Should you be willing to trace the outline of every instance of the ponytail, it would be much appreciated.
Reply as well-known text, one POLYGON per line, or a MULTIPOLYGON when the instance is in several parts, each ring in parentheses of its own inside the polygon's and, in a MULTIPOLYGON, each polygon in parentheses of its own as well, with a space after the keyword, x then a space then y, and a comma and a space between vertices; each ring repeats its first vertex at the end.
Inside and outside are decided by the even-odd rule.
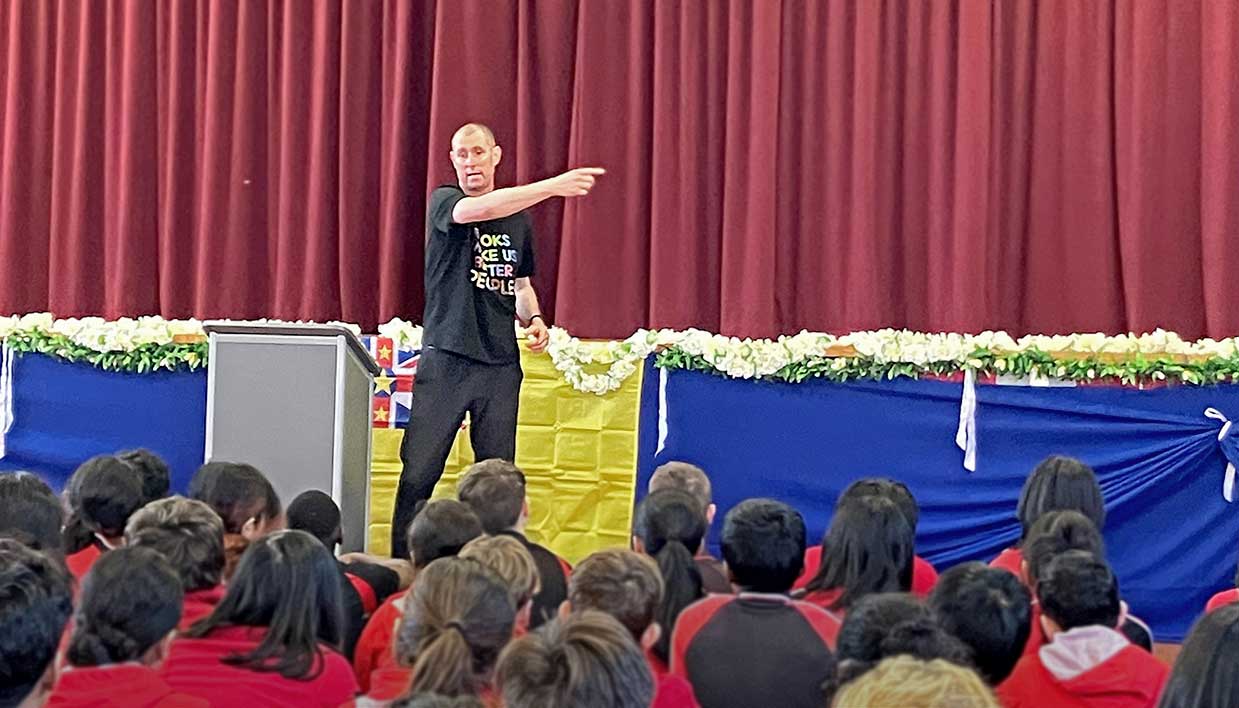
POLYGON ((665 662, 669 661, 672 635, 679 614, 688 606, 703 596, 701 575, 692 554, 686 546, 678 539, 670 539, 654 555, 664 582, 664 595, 657 612, 657 620, 663 629, 656 644, 652 648, 653 653, 661 660, 665 662))
POLYGON ((414 679, 410 689, 410 694, 427 693, 436 693, 448 696, 473 695, 480 689, 479 682, 472 671, 473 659, 472 650, 459 624, 453 622, 428 637, 418 651, 413 668, 414 679))

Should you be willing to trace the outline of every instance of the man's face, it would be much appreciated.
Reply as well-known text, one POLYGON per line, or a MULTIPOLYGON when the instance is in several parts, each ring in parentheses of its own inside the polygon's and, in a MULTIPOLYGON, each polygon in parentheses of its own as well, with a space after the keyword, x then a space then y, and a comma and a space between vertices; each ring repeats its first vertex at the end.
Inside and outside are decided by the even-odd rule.
POLYGON ((461 189, 468 195, 473 196, 484 194, 494 189, 494 172, 501 159, 501 149, 492 143, 482 131, 473 130, 464 132, 459 132, 453 137, 451 157, 461 189))

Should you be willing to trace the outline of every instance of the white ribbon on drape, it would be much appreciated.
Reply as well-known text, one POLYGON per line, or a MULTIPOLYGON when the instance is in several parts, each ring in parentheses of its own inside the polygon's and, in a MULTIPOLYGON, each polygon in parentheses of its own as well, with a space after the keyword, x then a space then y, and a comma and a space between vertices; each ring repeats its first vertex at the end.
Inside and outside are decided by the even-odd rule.
POLYGON ((668 374, 668 369, 659 367, 658 415, 658 438, 656 452, 656 456, 662 452, 665 447, 666 441, 668 435, 667 402, 666 393, 668 374))
POLYGON ((7 343, 2 346, 0 354, 0 460, 6 455, 6 437, 13 424, 14 419, 13 410, 13 388, 12 379, 13 361, 15 353, 7 343))
MULTIPOLYGON (((1217 437, 1219 443, 1230 434, 1233 424, 1224 414, 1215 408, 1209 407, 1204 412, 1205 417, 1223 422, 1217 437)), ((1236 471, 1234 463, 1228 461, 1225 473, 1223 487, 1223 496, 1227 502, 1233 502, 1236 471)))
POLYGON ((977 443, 976 422, 977 402, 976 393, 975 374, 972 369, 965 369, 960 408, 959 423, 955 440, 956 444, 964 453, 963 467, 970 472, 975 472, 977 467, 977 443))

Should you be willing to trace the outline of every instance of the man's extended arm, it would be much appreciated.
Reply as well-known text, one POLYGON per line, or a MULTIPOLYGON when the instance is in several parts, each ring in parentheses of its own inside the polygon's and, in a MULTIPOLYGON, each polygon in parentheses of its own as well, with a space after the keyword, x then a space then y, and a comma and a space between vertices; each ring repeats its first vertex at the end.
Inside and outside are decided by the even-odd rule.
POLYGON ((526 185, 497 189, 479 196, 460 199, 453 208, 452 222, 463 224, 502 218, 516 213, 552 197, 584 196, 593 188, 596 177, 605 173, 603 168, 588 167, 574 169, 556 176, 526 185))

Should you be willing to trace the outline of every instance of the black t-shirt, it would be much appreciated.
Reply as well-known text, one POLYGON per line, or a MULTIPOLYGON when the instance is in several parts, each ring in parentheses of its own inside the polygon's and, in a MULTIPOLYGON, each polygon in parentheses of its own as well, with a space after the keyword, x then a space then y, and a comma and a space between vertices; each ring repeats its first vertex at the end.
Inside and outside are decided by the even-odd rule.
POLYGON ((516 314, 515 279, 534 275, 534 259, 531 227, 527 216, 523 211, 501 219, 465 224, 453 223, 452 214, 455 204, 466 196, 457 185, 445 185, 435 189, 429 200, 425 270, 424 344, 492 365, 519 361, 519 352, 514 329, 516 314))

